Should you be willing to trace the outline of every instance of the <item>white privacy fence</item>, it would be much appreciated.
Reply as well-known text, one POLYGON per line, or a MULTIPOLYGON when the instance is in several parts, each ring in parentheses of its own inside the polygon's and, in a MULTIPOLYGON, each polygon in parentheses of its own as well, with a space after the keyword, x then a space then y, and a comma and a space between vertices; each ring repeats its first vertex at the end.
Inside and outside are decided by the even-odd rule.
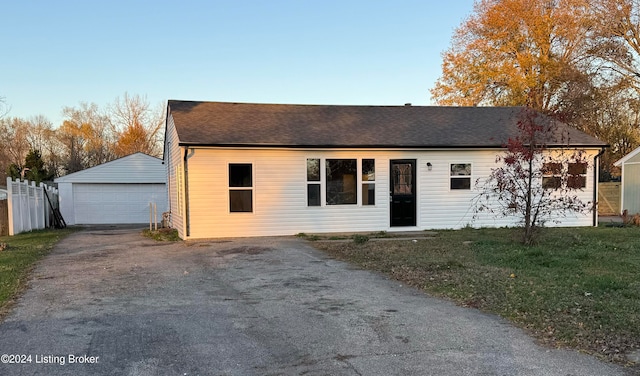
POLYGON ((59 216, 58 195, 58 189, 42 184, 36 186, 35 182, 23 181, 18 180, 14 181, 9 176, 7 179, 7 199, 9 236, 34 230, 47 228, 54 226, 59 227, 60 222, 65 223, 59 216))

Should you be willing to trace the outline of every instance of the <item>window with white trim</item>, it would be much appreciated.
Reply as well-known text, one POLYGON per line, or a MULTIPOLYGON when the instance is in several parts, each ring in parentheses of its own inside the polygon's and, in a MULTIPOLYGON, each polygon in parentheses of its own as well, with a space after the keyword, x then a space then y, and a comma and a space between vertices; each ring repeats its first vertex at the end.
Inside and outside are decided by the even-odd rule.
POLYGON ((375 206, 375 187, 376 183, 375 164, 375 159, 368 158, 358 159, 353 158, 347 159, 337 159, 306 158, 306 165, 307 206, 342 205, 350 205, 375 206))
POLYGON ((543 163, 542 170, 542 185, 544 189, 557 189, 561 188, 562 184, 562 163, 556 162, 550 162, 546 163, 543 163))
POLYGON ((581 189, 586 188, 587 168, 587 163, 583 162, 577 162, 573 163, 568 163, 568 174, 567 187, 571 189, 581 189))
POLYGON ((326 205, 333 205, 357 204, 357 159, 326 159, 326 205))
POLYGON ((471 190, 471 171, 472 171, 470 163, 451 163, 450 166, 450 190, 471 190))
POLYGON ((375 205, 375 159, 362 159, 361 163, 362 181, 362 206, 375 205))
MULTIPOLYGON (((558 189, 562 188, 564 173, 563 169, 564 165, 560 162, 551 162, 549 163, 544 163, 542 169, 542 184, 544 189, 558 189)), ((566 184, 566 188, 571 189, 581 189, 586 188, 587 172, 588 163, 584 162, 572 162, 567 164, 566 184)))
POLYGON ((253 187, 252 164, 248 163, 238 163, 234 164, 230 163, 228 176, 229 180, 229 204, 230 212, 253 212, 253 187))
POLYGON ((321 206, 321 187, 320 164, 320 158, 307 158, 307 202, 308 206, 321 206))

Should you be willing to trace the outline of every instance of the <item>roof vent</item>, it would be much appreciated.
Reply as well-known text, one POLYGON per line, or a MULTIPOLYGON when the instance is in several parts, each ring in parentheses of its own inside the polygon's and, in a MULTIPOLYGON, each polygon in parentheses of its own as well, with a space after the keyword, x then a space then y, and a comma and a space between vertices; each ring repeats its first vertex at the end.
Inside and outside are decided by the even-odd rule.
POLYGON ((412 106, 412 104, 410 103, 405 103, 404 106, 412 106))

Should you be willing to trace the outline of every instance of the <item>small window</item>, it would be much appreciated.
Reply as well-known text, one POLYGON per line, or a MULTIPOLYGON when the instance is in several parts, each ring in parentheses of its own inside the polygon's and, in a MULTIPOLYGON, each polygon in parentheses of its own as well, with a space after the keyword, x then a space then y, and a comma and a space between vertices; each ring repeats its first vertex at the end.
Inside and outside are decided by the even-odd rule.
POLYGON ((308 184, 307 186, 307 190, 308 206, 321 206, 321 199, 320 195, 321 191, 320 188, 320 184, 308 184))
POLYGON ((309 158, 311 159, 307 159, 307 181, 320 181, 320 159, 314 158, 309 158))
POLYGON ((587 163, 583 162, 579 162, 575 163, 568 163, 568 174, 567 187, 571 189, 581 189, 586 188, 587 163))
POLYGON ((321 206, 321 187, 320 180, 321 182, 320 169, 320 159, 314 158, 308 158, 307 161, 307 198, 308 206, 321 206))
POLYGON ((375 205, 375 159, 362 159, 362 205, 375 205))
POLYGON ((455 190, 471 190, 471 164, 450 164, 450 189, 455 190))
POLYGON ((253 212, 252 202, 253 204, 252 195, 253 191, 252 176, 252 164, 229 164, 229 192, 230 212, 253 212))
POLYGON ((327 205, 357 204, 357 159, 326 159, 326 201, 327 205))
POLYGON ((542 184, 543 188, 548 189, 557 189, 561 188, 562 184, 562 163, 544 163, 542 169, 542 184))

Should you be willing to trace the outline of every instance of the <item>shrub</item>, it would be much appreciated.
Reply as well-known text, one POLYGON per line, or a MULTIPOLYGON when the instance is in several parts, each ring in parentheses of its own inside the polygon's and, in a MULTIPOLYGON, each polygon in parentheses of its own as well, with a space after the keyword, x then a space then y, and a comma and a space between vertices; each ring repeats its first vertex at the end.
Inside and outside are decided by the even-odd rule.
POLYGON ((365 235, 364 235, 357 234, 353 235, 353 240, 355 244, 363 244, 369 241, 369 237, 365 235))

